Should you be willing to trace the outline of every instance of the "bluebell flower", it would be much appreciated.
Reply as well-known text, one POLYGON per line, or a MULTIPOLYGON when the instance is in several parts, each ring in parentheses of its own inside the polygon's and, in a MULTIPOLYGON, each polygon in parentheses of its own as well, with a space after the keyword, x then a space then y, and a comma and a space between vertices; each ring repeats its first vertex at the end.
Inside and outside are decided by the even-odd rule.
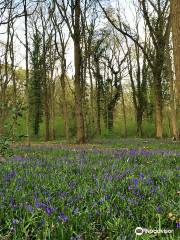
POLYGON ((176 225, 177 228, 180 229, 180 222, 177 222, 176 225))
POLYGON ((131 186, 130 184, 128 187, 128 190, 132 190, 133 188, 132 184, 131 186))
POLYGON ((34 211, 32 206, 30 205, 29 205, 26 207, 28 211, 32 213, 34 211))
POLYGON ((149 185, 153 185, 154 184, 154 180, 151 178, 147 179, 148 186, 149 185))
POLYGON ((139 174, 140 179, 144 179, 144 175, 141 171, 139 174))
POLYGON ((128 202, 133 205, 138 205, 138 202, 135 200, 131 198, 128 198, 128 202))
POLYGON ((68 221, 68 217, 62 212, 61 212, 58 217, 58 220, 62 220, 63 222, 67 222, 68 221))
POLYGON ((150 190, 151 193, 156 193, 157 192, 157 188, 156 187, 152 187, 150 190))
POLYGON ((45 225, 46 222, 45 219, 42 219, 39 225, 40 225, 40 227, 44 225, 45 225))
POLYGON ((110 182, 111 181, 113 180, 113 176, 111 174, 109 177, 110 182))
POLYGON ((126 198, 125 194, 124 196, 123 194, 121 197, 120 195, 121 200, 125 200, 126 198))
POLYGON ((134 156, 137 155, 138 151, 136 149, 132 149, 129 151, 130 155, 134 156))
POLYGON ((105 201, 105 197, 104 197, 102 198, 101 198, 99 202, 101 206, 105 201))
POLYGON ((79 212, 79 208, 74 208, 72 212, 73 215, 75 215, 79 212))
POLYGON ((161 207, 159 203, 158 206, 157 205, 156 209, 159 214, 161 211, 161 207))
POLYGON ((37 208, 41 208, 41 204, 39 202, 35 202, 35 207, 37 208))
POLYGON ((46 212, 49 216, 52 215, 53 211, 53 209, 49 207, 48 206, 45 210, 46 212))
POLYGON ((19 222, 19 220, 17 219, 13 219, 12 222, 13 225, 17 225, 19 222))
POLYGON ((132 178, 132 182, 133 182, 135 186, 138 186, 139 180, 136 178, 132 178))
POLYGON ((11 207, 16 207, 15 202, 14 196, 13 198, 11 195, 10 199, 10 203, 11 207))

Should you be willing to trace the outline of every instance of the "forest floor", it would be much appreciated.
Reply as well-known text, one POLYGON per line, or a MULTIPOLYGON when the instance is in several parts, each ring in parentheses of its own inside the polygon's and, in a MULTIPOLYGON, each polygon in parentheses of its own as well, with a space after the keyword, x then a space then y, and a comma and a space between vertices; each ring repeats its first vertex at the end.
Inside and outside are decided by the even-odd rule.
POLYGON ((60 142, 34 143, 30 146, 23 144, 14 145, 14 155, 0 165, 0 239, 26 240, 31 239, 47 239, 78 240, 129 239, 170 239, 176 240, 180 235, 180 190, 179 186, 180 170, 180 143, 169 140, 141 139, 97 139, 92 143, 83 145, 65 144, 60 142), (140 226, 139 235, 135 234, 135 229, 140 226))
MULTIPOLYGON (((72 143, 70 144, 66 144, 65 140, 61 140, 45 142, 41 141, 33 141, 30 146, 39 146, 50 147, 59 148, 57 147, 63 148, 67 148, 67 147, 71 148, 90 149, 94 148, 107 149, 135 149, 139 150, 144 149, 165 150, 175 150, 180 151, 180 140, 174 141, 173 140, 169 138, 165 139, 145 138, 121 138, 116 137, 112 138, 97 138, 92 140, 85 144, 81 145, 76 144, 72 143)), ((26 146, 27 145, 25 141, 15 144, 11 145, 14 147, 22 146, 26 146)))

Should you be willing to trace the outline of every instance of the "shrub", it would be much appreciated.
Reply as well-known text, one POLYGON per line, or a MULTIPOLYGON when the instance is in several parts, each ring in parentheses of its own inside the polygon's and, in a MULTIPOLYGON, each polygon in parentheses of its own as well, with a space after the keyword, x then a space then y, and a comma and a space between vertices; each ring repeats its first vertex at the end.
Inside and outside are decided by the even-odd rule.
POLYGON ((11 142, 12 142, 11 138, 2 136, 0 138, 0 156, 12 156, 13 154, 13 152, 10 146, 11 142))

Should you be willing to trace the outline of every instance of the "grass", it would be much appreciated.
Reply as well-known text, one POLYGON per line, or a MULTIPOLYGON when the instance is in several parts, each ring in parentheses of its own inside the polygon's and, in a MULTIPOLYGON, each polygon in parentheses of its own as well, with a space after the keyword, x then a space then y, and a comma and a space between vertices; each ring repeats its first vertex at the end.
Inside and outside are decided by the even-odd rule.
MULTIPOLYGON (((123 138, 124 136, 124 123, 120 116, 116 116, 114 122, 114 127, 112 132, 111 133, 105 128, 104 124, 103 119, 101 119, 102 129, 101 135, 103 139, 123 138)), ((55 119, 55 127, 56 139, 60 141, 62 141, 65 137, 65 130, 63 118, 59 116, 58 115, 55 119)), ((155 129, 154 120, 152 119, 153 120, 144 119, 143 124, 143 136, 150 139, 154 137, 155 135, 155 129)), ((24 115, 23 117, 19 117, 17 121, 17 125, 14 131, 15 136, 27 136, 26 119, 24 115)), ((127 118, 127 134, 128 138, 132 138, 137 135, 136 134, 136 123, 134 118, 132 115, 127 118)), ((44 135, 45 131, 45 127, 44 116, 41 123, 40 124, 39 136, 37 137, 33 136, 32 129, 31 129, 30 133, 32 141, 44 141, 45 137, 44 135)), ((163 122, 163 136, 167 138, 171 136, 172 134, 170 129, 169 128, 169 124, 168 119, 165 118, 163 122)), ((76 131, 75 121, 73 117, 70 122, 70 131, 71 139, 72 137, 74 142, 74 139, 75 141, 76 131)), ((12 123, 12 119, 8 119, 6 123, 6 133, 9 133, 9 129, 11 129, 12 123)), ((50 121, 50 123, 50 133, 52 125, 50 121)), ((19 140, 25 140, 25 138, 23 138, 19 140)), ((87 130, 88 131, 89 130, 90 132, 89 126, 87 130)), ((91 133, 90 136, 92 135, 91 133)))
POLYGON ((180 141, 172 141, 172 139, 166 139, 144 138, 135 138, 137 137, 131 138, 121 138, 117 137, 109 138, 101 138, 103 137, 99 138, 93 139, 92 143, 100 145, 104 147, 120 148, 137 149, 153 149, 172 150, 179 150, 180 152, 180 141))
MULTIPOLYGON (((141 144, 137 145, 132 139, 128 140, 120 143, 114 142, 110 145, 115 149, 106 149, 109 143, 103 142, 104 145, 97 148, 95 144, 93 147, 66 146, 50 145, 46 147, 42 145, 29 147, 18 147, 14 150, 15 156, 0 164, 1 169, 0 174, 0 239, 14 239, 18 240, 35 239, 54 239, 70 240, 126 239, 178 239, 178 233, 177 223, 180 222, 179 210, 180 200, 178 181, 180 176, 179 172, 180 168, 178 164, 180 159, 180 155, 178 151, 142 150, 141 144), (174 231, 170 234, 161 234, 157 235, 147 234, 140 236, 135 235, 135 227, 142 227, 150 229, 169 229, 174 231), (117 148, 131 146, 130 141, 132 144, 132 150, 119 150, 117 148)), ((155 149, 158 143, 154 140, 147 149, 155 149)), ((173 149, 169 143, 164 143, 164 147, 173 149)))

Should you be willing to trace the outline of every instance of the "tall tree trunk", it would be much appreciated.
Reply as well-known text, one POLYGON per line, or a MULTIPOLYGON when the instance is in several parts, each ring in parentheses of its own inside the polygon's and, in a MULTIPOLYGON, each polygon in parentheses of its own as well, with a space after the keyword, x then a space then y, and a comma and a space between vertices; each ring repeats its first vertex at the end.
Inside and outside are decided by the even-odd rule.
POLYGON ((142 137, 143 132, 142 129, 142 120, 143 114, 142 109, 137 108, 136 111, 136 117, 137 131, 137 135, 138 137, 142 137))
POLYGON ((50 112, 51 120, 51 125, 50 123, 51 127, 50 125, 51 132, 50 134, 52 138, 52 140, 55 140, 56 138, 55 123, 56 115, 55 106, 56 108, 55 99, 55 82, 53 82, 53 70, 51 70, 51 83, 50 90, 51 94, 49 95, 51 95, 50 100, 51 112, 50 110, 51 114, 50 112))
POLYGON ((99 137, 101 134, 101 77, 102 77, 100 73, 99 59, 95 57, 95 63, 96 67, 95 65, 96 70, 95 74, 96 82, 96 105, 97 113, 96 122, 97 120, 96 125, 96 132, 99 137))
MULTIPOLYGON (((62 91, 62 94, 63 108, 64 121, 65 129, 66 140, 68 143, 70 139, 69 132, 69 122, 68 109, 66 96, 66 92, 65 75, 65 61, 64 57, 60 60, 62 61, 61 64, 61 74, 60 79, 62 91)), ((64 56, 64 53, 61 55, 64 56)))
POLYGON ((167 50, 167 61, 168 69, 169 81, 169 85, 170 101, 170 106, 171 120, 172 134, 175 139, 177 139, 178 136, 177 131, 176 115, 175 100, 174 82, 174 80, 172 66, 172 62, 170 52, 170 48, 168 45, 167 50))
POLYGON ((178 125, 178 135, 180 136, 180 97, 180 1, 178 0, 171 0, 171 20, 172 26, 173 44, 174 59, 175 67, 176 84, 177 94, 177 118, 179 122, 178 125))
POLYGON ((126 109, 124 97, 124 92, 123 91, 122 84, 120 81, 120 86, 121 84, 120 88, 122 101, 122 107, 123 113, 124 127, 124 137, 127 137, 127 122, 126 113, 126 109))
POLYGON ((49 97, 47 77, 46 62, 46 44, 45 35, 45 31, 43 28, 43 80, 44 96, 44 107, 45 123, 45 141, 49 141, 50 139, 50 128, 49 124, 50 120, 49 107, 49 97))
POLYGON ((155 97, 154 95, 155 101, 155 115, 156 131, 156 137, 158 138, 162 138, 163 134, 162 121, 163 117, 162 119, 162 90, 161 81, 160 83, 159 78, 158 78, 154 80, 154 93, 155 97))
POLYGON ((27 140, 27 144, 30 145, 30 128, 29 123, 30 125, 29 116, 30 118, 29 107, 29 55, 28 51, 29 46, 28 39, 28 21, 27 8, 27 4, 26 0, 23 0, 24 7, 25 23, 25 44, 26 48, 25 46, 26 54, 26 102, 27 106, 26 115, 26 124, 27 140))
POLYGON ((55 140, 56 139, 55 126, 55 116, 56 118, 55 109, 55 97, 54 95, 55 87, 53 84, 51 94, 51 118, 52 122, 51 125, 52 123, 51 130, 52 140, 55 140))
POLYGON ((17 116, 18 118, 17 109, 18 111, 17 106, 17 93, 16 78, 14 62, 14 27, 12 24, 12 31, 13 31, 11 35, 11 46, 10 50, 11 66, 12 79, 13 85, 13 108, 14 106, 13 116, 12 133, 13 137, 15 137, 15 131, 17 124, 17 116))
POLYGON ((85 142, 84 123, 83 115, 82 100, 82 94, 81 89, 82 91, 81 84, 81 50, 80 43, 81 39, 80 26, 80 17, 81 13, 80 0, 76 0, 75 3, 75 17, 74 36, 74 53, 75 73, 75 104, 76 116, 77 136, 77 143, 79 143, 81 144, 85 142))
POLYGON ((108 106, 108 128, 109 132, 112 132, 114 123, 114 109, 110 106, 108 106))
POLYGON ((47 81, 45 78, 44 89, 44 104, 45 120, 45 141, 49 141, 50 139, 50 128, 49 124, 50 120, 49 111, 49 103, 48 90, 47 81))
POLYGON ((91 131, 94 131, 95 113, 94 110, 94 96, 93 81, 91 69, 91 65, 90 56, 88 58, 88 66, 90 81, 90 104, 91 112, 90 110, 91 118, 91 131))
POLYGON ((171 119, 172 133, 174 138, 177 139, 178 134, 177 133, 176 115, 176 111, 174 97, 174 83, 173 74, 171 73, 169 85, 170 91, 170 105, 171 115, 171 119))
POLYGON ((156 58, 156 59, 154 63, 153 76, 154 95, 155 107, 155 117, 156 133, 156 137, 158 138, 162 138, 163 136, 163 119, 162 110, 163 106, 162 93, 162 70, 164 62, 164 50, 163 53, 160 49, 159 53, 157 49, 156 58))
POLYGON ((88 107, 86 99, 86 84, 87 68, 87 52, 85 49, 85 53, 83 57, 83 62, 81 59, 81 85, 82 91, 81 89, 82 95, 82 102, 83 114, 84 126, 84 130, 85 140, 88 136, 88 127, 89 129, 88 122, 88 107))

